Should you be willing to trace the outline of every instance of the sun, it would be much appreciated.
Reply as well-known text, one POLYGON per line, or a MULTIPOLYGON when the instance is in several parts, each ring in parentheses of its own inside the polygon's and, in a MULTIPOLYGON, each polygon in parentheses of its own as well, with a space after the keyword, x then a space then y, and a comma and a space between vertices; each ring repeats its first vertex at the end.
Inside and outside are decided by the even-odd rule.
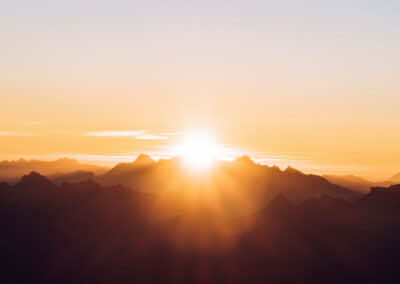
POLYGON ((217 160, 221 150, 215 138, 207 132, 201 131, 193 131, 195 132, 186 133, 183 137, 182 143, 177 147, 177 153, 190 168, 196 170, 204 170, 210 168, 215 162, 217 160))

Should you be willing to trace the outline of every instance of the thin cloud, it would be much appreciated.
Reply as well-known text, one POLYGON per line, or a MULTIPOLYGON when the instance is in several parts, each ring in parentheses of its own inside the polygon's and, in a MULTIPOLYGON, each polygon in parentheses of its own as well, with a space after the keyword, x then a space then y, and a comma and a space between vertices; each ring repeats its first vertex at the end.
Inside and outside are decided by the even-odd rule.
POLYGON ((140 140, 168 140, 168 136, 164 135, 153 134, 145 130, 125 130, 121 131, 101 131, 89 132, 85 134, 85 136, 100 137, 115 137, 122 138, 120 137, 134 138, 140 140))
POLYGON ((132 137, 136 138, 138 136, 143 135, 147 132, 143 130, 126 130, 124 131, 101 131, 89 132, 85 134, 85 136, 104 137, 132 137))
POLYGON ((140 135, 136 136, 136 139, 143 140, 168 140, 168 136, 155 135, 149 134, 143 134, 145 135, 140 135))

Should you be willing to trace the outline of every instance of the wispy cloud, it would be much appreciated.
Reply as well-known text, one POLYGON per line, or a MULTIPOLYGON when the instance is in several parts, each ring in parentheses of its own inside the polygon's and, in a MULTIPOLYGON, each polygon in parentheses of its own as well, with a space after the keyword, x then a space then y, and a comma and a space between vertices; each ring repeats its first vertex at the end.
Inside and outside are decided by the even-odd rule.
POLYGON ((168 140, 168 136, 157 135, 147 134, 142 134, 144 135, 140 135, 136 136, 136 139, 143 140, 168 140))
POLYGON ((146 132, 143 130, 125 130, 121 131, 102 131, 88 132, 84 135, 86 136, 105 137, 134 137, 145 134, 146 132))
POLYGON ((122 137, 133 138, 141 140, 168 140, 168 136, 164 135, 154 134, 145 130, 124 130, 120 131, 101 131, 89 132, 85 134, 85 136, 102 137, 122 137))

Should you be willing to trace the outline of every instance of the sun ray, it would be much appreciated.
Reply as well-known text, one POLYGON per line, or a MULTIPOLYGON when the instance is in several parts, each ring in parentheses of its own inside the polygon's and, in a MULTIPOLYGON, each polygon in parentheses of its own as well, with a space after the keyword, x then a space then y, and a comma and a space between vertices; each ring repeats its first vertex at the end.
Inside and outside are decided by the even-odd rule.
POLYGON ((179 157, 181 157, 188 168, 195 170, 202 170, 209 169, 215 162, 219 157, 222 151, 215 138, 207 132, 203 131, 193 131, 184 135, 181 143, 177 146, 175 151, 179 157))

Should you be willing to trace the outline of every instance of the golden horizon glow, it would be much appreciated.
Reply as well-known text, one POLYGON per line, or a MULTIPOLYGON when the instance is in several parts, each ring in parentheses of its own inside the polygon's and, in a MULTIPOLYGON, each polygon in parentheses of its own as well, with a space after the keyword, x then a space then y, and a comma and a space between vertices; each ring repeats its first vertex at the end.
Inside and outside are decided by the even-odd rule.
POLYGON ((219 159, 222 153, 222 147, 218 145, 216 138, 206 131, 192 131, 184 134, 181 143, 175 147, 175 151, 178 156, 182 158, 185 163, 189 167, 194 170, 200 171, 208 169, 219 159))

